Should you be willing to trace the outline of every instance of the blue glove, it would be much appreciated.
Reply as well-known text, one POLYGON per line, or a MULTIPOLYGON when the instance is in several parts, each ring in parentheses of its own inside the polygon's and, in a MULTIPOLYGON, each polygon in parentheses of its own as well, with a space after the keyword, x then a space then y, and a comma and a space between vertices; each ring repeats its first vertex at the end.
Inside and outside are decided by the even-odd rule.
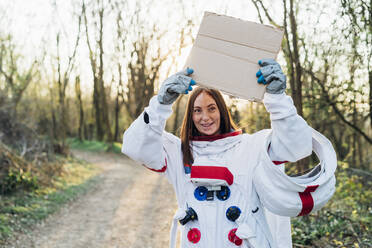
POLYGON ((272 94, 280 94, 284 92, 286 88, 286 77, 283 73, 280 66, 275 60, 271 59, 263 59, 258 61, 258 63, 261 67, 261 68, 256 74, 258 84, 259 83, 261 83, 265 85, 268 84, 266 88, 266 92, 272 94))
POLYGON ((187 75, 189 75, 193 73, 193 69, 189 68, 186 69, 175 74, 166 79, 163 83, 159 91, 158 96, 158 101, 162 104, 172 104, 177 99, 180 94, 188 94, 188 92, 192 90, 192 85, 195 85, 196 83, 192 78, 187 75))

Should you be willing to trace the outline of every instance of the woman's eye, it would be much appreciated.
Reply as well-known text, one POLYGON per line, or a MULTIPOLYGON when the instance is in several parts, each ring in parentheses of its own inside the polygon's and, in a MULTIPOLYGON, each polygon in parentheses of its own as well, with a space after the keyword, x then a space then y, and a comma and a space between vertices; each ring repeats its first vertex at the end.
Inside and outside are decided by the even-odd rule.
POLYGON ((217 109, 214 107, 213 107, 209 108, 210 113, 211 112, 213 112, 217 109))
POLYGON ((199 109, 194 109, 194 113, 200 113, 202 111, 199 109))

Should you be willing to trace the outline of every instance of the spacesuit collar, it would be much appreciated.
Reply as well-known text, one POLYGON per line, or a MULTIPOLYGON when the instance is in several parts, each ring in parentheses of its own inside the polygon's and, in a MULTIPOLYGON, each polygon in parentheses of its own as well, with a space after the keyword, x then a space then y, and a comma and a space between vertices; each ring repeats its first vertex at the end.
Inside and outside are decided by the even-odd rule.
POLYGON ((191 137, 191 141, 215 141, 220 139, 224 139, 224 138, 236 136, 242 134, 242 130, 236 130, 229 133, 220 134, 216 135, 206 136, 195 136, 191 137))

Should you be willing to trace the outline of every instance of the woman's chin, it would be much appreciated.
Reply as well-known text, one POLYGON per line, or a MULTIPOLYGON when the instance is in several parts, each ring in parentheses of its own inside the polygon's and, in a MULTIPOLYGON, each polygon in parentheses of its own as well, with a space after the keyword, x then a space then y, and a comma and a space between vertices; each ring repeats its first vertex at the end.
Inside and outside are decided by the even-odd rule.
POLYGON ((218 130, 212 129, 207 129, 209 130, 204 130, 200 131, 201 135, 204 136, 211 136, 219 134, 219 130, 217 129, 218 130))

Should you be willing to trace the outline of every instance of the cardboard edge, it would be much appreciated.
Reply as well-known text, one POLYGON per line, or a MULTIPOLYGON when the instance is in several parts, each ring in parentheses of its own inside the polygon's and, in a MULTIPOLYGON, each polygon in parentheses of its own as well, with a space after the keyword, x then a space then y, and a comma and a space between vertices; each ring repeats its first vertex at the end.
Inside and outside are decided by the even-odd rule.
MULTIPOLYGON (((241 18, 230 16, 229 16, 222 14, 214 13, 216 12, 205 11, 204 13, 204 17, 215 16, 222 16, 224 17, 233 19, 238 20, 245 22, 250 22, 255 23, 257 22, 246 20, 241 18)), ((284 35, 284 29, 282 28, 276 27, 271 25, 259 23, 256 24, 260 24, 272 29, 275 31, 279 31, 283 33, 284 35)))
MULTIPOLYGON (((259 103, 263 103, 263 99, 265 91, 264 92, 262 96, 262 98, 250 97, 252 98, 247 98, 244 96, 237 95, 236 93, 233 93, 226 90, 220 89, 218 89, 218 88, 203 84, 204 83, 197 83, 197 86, 202 87, 213 89, 214 89, 223 93, 234 98, 237 98, 241 100, 255 102, 259 103)), ((186 68, 185 66, 184 68, 186 68)), ((266 86, 265 87, 266 89, 266 86)))

